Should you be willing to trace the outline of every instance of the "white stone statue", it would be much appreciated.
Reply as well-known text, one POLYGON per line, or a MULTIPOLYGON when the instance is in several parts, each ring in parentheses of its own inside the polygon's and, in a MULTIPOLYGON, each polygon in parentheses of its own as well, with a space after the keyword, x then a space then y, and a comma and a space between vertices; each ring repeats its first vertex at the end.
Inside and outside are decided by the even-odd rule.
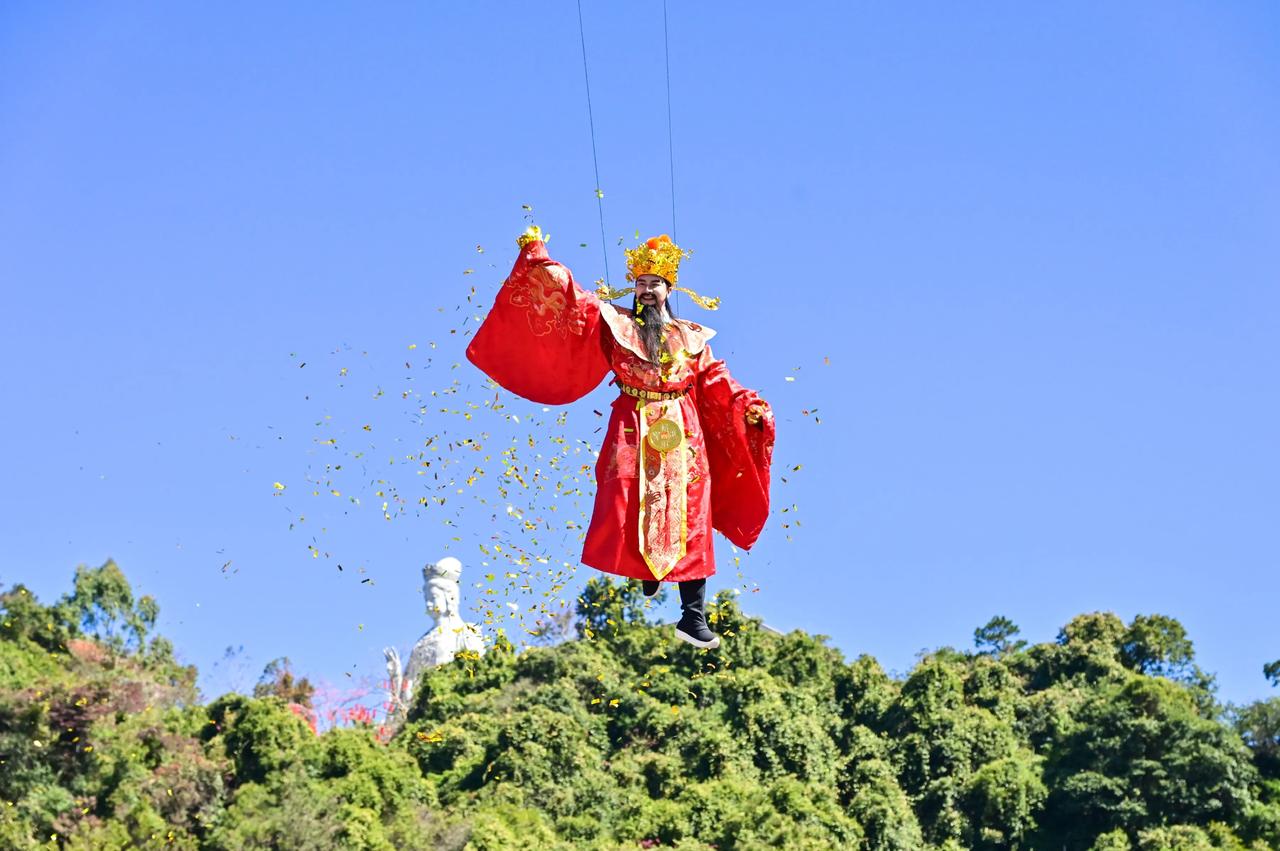
POLYGON ((423 569, 423 592, 426 603, 426 611, 435 621, 434 627, 421 637, 412 649, 407 666, 402 666, 398 651, 393 646, 384 649, 389 677, 390 716, 406 713, 417 681, 423 670, 450 662, 461 652, 483 654, 485 649, 479 629, 473 624, 463 621, 460 615, 460 589, 461 561, 452 557, 446 557, 433 564, 427 564, 423 569))

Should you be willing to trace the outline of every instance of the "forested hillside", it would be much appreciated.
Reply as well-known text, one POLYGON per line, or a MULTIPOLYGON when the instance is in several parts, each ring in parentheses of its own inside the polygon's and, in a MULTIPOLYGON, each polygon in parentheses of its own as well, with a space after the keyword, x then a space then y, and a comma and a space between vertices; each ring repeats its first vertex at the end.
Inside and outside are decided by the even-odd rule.
POLYGON ((577 639, 517 653, 502 639, 482 658, 461 659, 423 678, 406 722, 392 737, 359 720, 317 735, 308 720, 309 685, 274 670, 254 695, 229 694, 201 704, 193 669, 176 665, 171 645, 151 634, 159 608, 151 598, 136 599, 116 565, 78 570, 73 590, 45 605, 20 585, 4 590, 0 654, 0 847, 248 849, 636 849, 1038 849, 1175 851, 1280 848, 1280 698, 1235 708, 1220 706, 1179 622, 1155 614, 1126 624, 1110 613, 1080 614, 1050 643, 1024 645, 1012 623, 999 617, 975 632, 975 651, 943 649, 924 656, 904 678, 892 678, 869 656, 848 660, 813 635, 773 635, 722 595, 714 609, 714 628, 726 638, 720 651, 697 651, 649 622, 639 588, 593 580, 578 605, 577 639))

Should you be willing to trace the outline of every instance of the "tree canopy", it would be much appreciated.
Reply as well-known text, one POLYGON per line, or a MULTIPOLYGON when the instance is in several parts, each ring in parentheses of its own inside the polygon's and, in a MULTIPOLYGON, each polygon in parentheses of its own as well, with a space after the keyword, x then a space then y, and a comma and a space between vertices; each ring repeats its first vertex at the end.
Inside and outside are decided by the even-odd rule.
POLYGON ((1181 624, 1163 615, 1140 616, 1127 624, 1107 612, 1078 615, 1050 643, 1026 644, 1011 621, 1001 616, 975 631, 976 653, 943 648, 923 656, 905 677, 895 679, 869 655, 847 660, 820 636, 772 633, 722 593, 710 610, 723 646, 707 652, 673 641, 668 627, 655 625, 637 585, 592 579, 578 602, 578 638, 518 652, 500 636, 484 656, 467 655, 422 676, 404 724, 389 737, 364 720, 317 733, 307 714, 313 689, 282 657, 269 666, 253 695, 228 694, 202 704, 194 692, 194 670, 176 665, 166 642, 150 635, 159 610, 154 600, 135 597, 117 565, 78 569, 72 592, 47 607, 20 585, 0 594, 0 845, 7 848, 368 849, 680 848, 685 849, 1040 849, 1161 851, 1280 848, 1280 697, 1239 708, 1219 705, 1181 624))

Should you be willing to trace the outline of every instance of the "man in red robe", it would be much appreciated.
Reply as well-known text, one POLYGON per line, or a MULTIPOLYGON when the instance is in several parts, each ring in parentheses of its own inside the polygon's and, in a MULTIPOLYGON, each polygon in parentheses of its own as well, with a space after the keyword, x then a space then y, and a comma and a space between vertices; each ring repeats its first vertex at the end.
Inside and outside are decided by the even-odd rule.
POLYGON ((708 627, 705 615, 705 583, 714 570, 713 528, 745 550, 754 545, 768 516, 770 468, 775 429, 771 408, 756 393, 739 385, 707 344, 716 332, 700 324, 674 317, 666 300, 674 288, 690 293, 696 302, 714 309, 717 303, 676 286, 680 261, 688 255, 664 235, 627 251, 630 290, 590 292, 578 287, 568 269, 549 258, 542 232, 534 226, 519 238, 520 253, 491 310, 467 351, 468 359, 506 389, 541 404, 565 404, 588 394, 611 370, 621 393, 614 403, 596 468, 597 493, 581 561, 602 571, 643 581, 646 596, 656 595, 660 580, 679 583, 683 613, 675 635, 697 647, 716 648, 720 640, 708 627), (630 310, 608 302, 632 291, 636 297, 630 310))

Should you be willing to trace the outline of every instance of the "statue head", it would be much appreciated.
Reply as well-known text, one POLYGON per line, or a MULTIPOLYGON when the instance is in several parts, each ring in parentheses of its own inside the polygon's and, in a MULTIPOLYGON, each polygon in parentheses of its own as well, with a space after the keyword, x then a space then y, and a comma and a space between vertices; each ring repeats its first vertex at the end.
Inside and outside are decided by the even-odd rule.
POLYGON ((437 620, 458 616, 460 607, 459 581, 462 568, 461 561, 452 557, 446 557, 433 564, 426 564, 423 569, 424 584, 423 589, 427 613, 437 620))

